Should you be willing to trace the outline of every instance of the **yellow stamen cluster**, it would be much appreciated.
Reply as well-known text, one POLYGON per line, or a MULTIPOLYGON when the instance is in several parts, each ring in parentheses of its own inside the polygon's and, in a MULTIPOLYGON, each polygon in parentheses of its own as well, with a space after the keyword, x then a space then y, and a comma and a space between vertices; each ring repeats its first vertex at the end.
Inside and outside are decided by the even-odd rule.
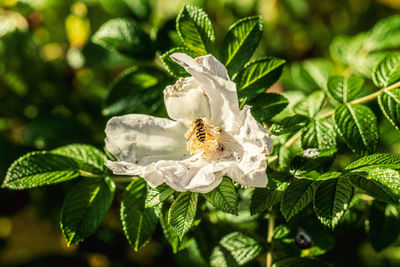
POLYGON ((216 151, 220 149, 220 145, 218 141, 220 135, 218 128, 213 126, 206 118, 201 118, 196 120, 189 124, 189 129, 185 135, 187 139, 186 146, 191 155, 203 152, 203 158, 211 158, 212 154, 216 151))

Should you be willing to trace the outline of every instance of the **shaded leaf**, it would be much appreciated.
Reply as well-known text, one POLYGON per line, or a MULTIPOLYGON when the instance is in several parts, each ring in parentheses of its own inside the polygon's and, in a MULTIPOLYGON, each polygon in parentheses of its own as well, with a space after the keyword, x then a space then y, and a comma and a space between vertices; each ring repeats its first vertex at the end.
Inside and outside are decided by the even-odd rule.
POLYGON ((326 267, 326 265, 318 261, 311 259, 305 258, 289 257, 291 258, 286 258, 278 261, 273 264, 272 267, 326 267))
POLYGON ((384 249, 396 241, 400 233, 400 222, 399 207, 391 204, 386 205, 383 203, 376 201, 375 200, 370 208, 368 217, 369 221, 369 238, 373 247, 376 251, 380 251, 384 249))
POLYGON ((214 206, 219 209, 227 213, 238 215, 238 197, 235 186, 230 178, 224 177, 219 186, 210 192, 205 194, 203 194, 204 198, 214 206))
POLYGON ((302 128, 307 124, 309 120, 308 117, 301 115, 296 114, 296 115, 291 116, 285 118, 280 121, 274 122, 269 129, 271 133, 275 135, 279 135, 283 134, 297 131, 302 128))
MULTIPOLYGON (((353 188, 345 177, 341 177, 337 178, 324 180, 319 183, 315 193, 314 205, 314 209, 317 216, 320 221, 325 225, 333 229, 339 222, 348 208, 353 195, 353 188)), ((337 172, 337 176, 341 175, 337 172)))
POLYGON ((314 194, 315 186, 314 182, 312 180, 302 179, 295 179, 287 188, 284 192, 282 198, 280 208, 282 214, 285 218, 288 221, 311 203, 314 194))
POLYGON ((251 111, 252 115, 260 122, 267 121, 271 120, 274 116, 278 114, 285 109, 288 105, 288 100, 283 96, 279 94, 271 93, 263 93, 248 103, 252 106, 251 111))
POLYGON ((131 182, 126 189, 123 195, 123 198, 121 204, 120 215, 124 232, 124 233, 130 244, 134 249, 136 251, 147 243, 151 238, 157 226, 157 216, 152 208, 145 208, 146 190, 146 182, 142 179, 136 179, 131 182))
POLYGON ((196 214, 198 198, 198 193, 194 193, 187 191, 189 192, 180 193, 177 198, 171 206, 169 211, 168 220, 169 224, 171 225, 178 235, 180 240, 182 239, 192 226, 196 214))
POLYGON ((108 211, 112 203, 115 192, 115 183, 109 178, 104 179, 85 179, 76 184, 68 194, 64 202, 61 214, 61 219, 60 223, 63 234, 66 239, 68 244, 74 244, 82 241, 97 230, 108 211))
POLYGON ((304 99, 303 100, 298 102, 294 107, 294 111, 298 114, 310 117, 311 118, 315 117, 322 107, 323 104, 325 99, 325 95, 323 91, 320 90, 312 93, 304 99))

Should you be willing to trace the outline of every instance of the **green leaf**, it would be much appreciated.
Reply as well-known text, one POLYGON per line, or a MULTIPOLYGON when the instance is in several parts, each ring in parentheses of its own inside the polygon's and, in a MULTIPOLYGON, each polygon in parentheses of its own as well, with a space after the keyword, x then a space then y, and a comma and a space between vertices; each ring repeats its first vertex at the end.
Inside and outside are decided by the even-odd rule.
POLYGON ((381 88, 387 87, 395 83, 400 80, 400 53, 395 53, 389 55, 385 57, 377 64, 373 70, 372 75, 372 79, 376 86, 381 88))
POLYGON ((188 238, 186 235, 181 242, 178 236, 178 235, 173 228, 168 222, 168 209, 165 208, 166 205, 158 205, 160 206, 155 206, 154 209, 158 217, 163 230, 164 235, 166 239, 167 239, 171 246, 174 254, 187 248, 190 244, 193 239, 194 238, 188 238))
POLYGON ((122 199, 120 213, 123 229, 126 237, 133 248, 136 251, 147 243, 151 238, 157 226, 157 216, 152 208, 145 208, 146 190, 146 182, 142 179, 136 179, 131 182, 126 189, 122 199))
POLYGON ((166 52, 166 53, 160 56, 160 58, 167 70, 171 75, 177 78, 182 77, 186 77, 190 75, 184 70, 184 68, 171 59, 170 56, 174 53, 181 52, 179 53, 184 53, 194 58, 202 55, 205 53, 199 53, 198 51, 194 51, 188 48, 184 47, 176 47, 166 52))
POLYGON ((356 104, 342 104, 335 108, 334 119, 338 132, 342 136, 349 147, 354 153, 361 155, 373 153, 376 151, 379 137, 379 132, 375 115, 368 107, 356 104))
POLYGON ((76 161, 68 157, 47 152, 33 152, 25 155, 16 160, 10 167, 7 172, 3 185, 5 187, 12 189, 27 189, 45 185, 48 185, 67 181, 77 177, 80 175, 80 166, 76 161))
POLYGON ((263 93, 248 103, 252 106, 251 111, 252 115, 260 122, 267 121, 271 120, 274 116, 278 114, 285 109, 288 105, 289 101, 283 96, 279 94, 271 93, 263 93))
POLYGON ((239 96, 243 96, 252 98, 264 92, 280 78, 286 60, 276 58, 268 57, 264 57, 255 59, 247 63, 244 67, 233 79, 236 83, 239 96))
POLYGON ((291 116, 285 118, 280 121, 273 123, 269 129, 272 134, 277 135, 281 135, 283 134, 297 131, 307 125, 308 121, 309 121, 308 117, 301 115, 296 114, 296 115, 291 116))
POLYGON ((400 197, 396 193, 392 192, 391 188, 379 181, 379 179, 375 179, 367 178, 367 176, 363 175, 365 173, 357 174, 358 173, 352 174, 350 173, 348 176, 350 183, 356 187, 360 188, 373 197, 381 201, 386 202, 396 203, 400 197))
POLYGON ((379 105, 381 109, 386 117, 397 130, 400 131, 400 88, 390 90, 386 90, 381 93, 378 98, 379 105))
POLYGON ((291 161, 290 170, 291 173, 296 176, 300 176, 313 171, 322 171, 329 167, 334 158, 334 156, 337 150, 333 149, 321 151, 315 148, 311 148, 303 151, 304 152, 300 155, 295 156, 293 160, 291 161))
POLYGON ((344 175, 349 176, 351 183, 360 188, 380 200, 388 202, 396 202, 400 195, 400 155, 380 154, 376 154, 364 157, 350 164, 345 168, 344 175))
POLYGON ((213 251, 210 258, 210 266, 235 266, 242 265, 249 262, 255 258, 262 250, 261 246, 253 239, 239 232, 234 232, 229 234, 222 238, 218 245, 213 251))
POLYGON ((336 147, 336 132, 333 124, 330 120, 324 119, 326 120, 321 120, 317 119, 312 121, 308 126, 302 129, 301 136, 301 143, 303 149, 312 148, 317 148, 320 150, 326 150, 331 149, 336 147))
MULTIPOLYGON (((319 183, 315 193, 314 205, 314 209, 317 216, 320 221, 325 225, 333 229, 339 222, 348 208, 353 195, 353 188, 346 177, 340 177, 335 179, 330 179, 324 180, 319 183)), ((337 172, 337 176, 341 175, 337 172)))
POLYGON ((314 59, 306 60, 299 63, 295 63, 291 65, 289 72, 291 80, 296 82, 295 83, 296 88, 300 89, 306 92, 310 92, 323 89, 325 87, 330 74, 330 64, 328 60, 320 58, 316 58, 314 59))
POLYGON ((106 157, 103 152, 93 146, 89 145, 81 144, 72 144, 70 145, 64 146, 51 150, 51 153, 69 157, 74 159, 79 165, 81 169, 95 173, 104 173, 107 169, 105 163, 106 157))
POLYGON ((320 90, 310 94, 310 95, 301 101, 296 104, 293 109, 298 114, 310 117, 310 118, 314 118, 320 110, 321 109, 325 99, 325 93, 321 90, 320 90))
POLYGON ((223 211, 234 215, 238 215, 238 197, 235 186, 230 178, 224 177, 219 186, 209 193, 203 194, 204 198, 214 206, 219 209, 223 211))
POLYGON ((177 18, 177 31, 182 40, 188 48, 203 54, 209 52, 213 42, 215 41, 215 32, 211 21, 207 14, 203 10, 199 8, 188 5, 185 5, 179 14, 177 18))
POLYGON ((318 261, 311 259, 305 258, 289 257, 291 258, 286 258, 278 261, 273 264, 272 267, 326 267, 326 265, 318 261))
POLYGON ((400 47, 400 16, 396 15, 380 21, 370 30, 368 35, 364 43, 364 49, 368 51, 381 50, 383 49, 396 48, 400 47))
POLYGON ((170 197, 175 191, 175 190, 171 188, 166 184, 164 183, 159 186, 155 188, 151 188, 148 192, 145 205, 147 207, 153 207, 164 201, 170 197))
POLYGON ((136 66, 126 70, 119 75, 109 87, 109 91, 104 103, 103 114, 104 116, 132 113, 136 112, 141 113, 153 114, 156 110, 161 108, 164 109, 164 103, 160 96, 167 85, 172 81, 167 78, 165 73, 154 67, 143 67, 139 68, 136 66))
POLYGON ((232 75, 238 72, 242 68, 244 64, 248 62, 256 49, 261 38, 264 30, 263 25, 263 21, 261 16, 254 16, 241 19, 230 26, 230 27, 222 42, 221 47, 219 54, 220 54, 221 61, 227 68, 229 73, 232 75))
POLYGON ((155 50, 153 44, 150 39, 150 36, 141 29, 134 21, 123 18, 116 18, 108 21, 103 24, 92 37, 92 42, 110 50, 114 50, 126 55, 137 58, 143 58, 150 59, 154 57, 155 50))
POLYGON ((282 198, 280 208, 281 211, 286 220, 289 221, 292 217, 296 215, 311 203, 314 194, 315 188, 315 184, 312 180, 302 179, 295 179, 287 188, 284 192, 282 198))
POLYGON ((169 223, 174 229, 178 235, 180 240, 182 239, 192 226, 196 214, 198 198, 198 193, 193 193, 188 191, 180 194, 171 206, 169 211, 169 215, 168 217, 169 223))
POLYGON ((341 103, 346 103, 351 101, 357 98, 362 90, 365 82, 362 78, 353 75, 348 77, 334 76, 330 77, 328 81, 327 86, 328 95, 333 99, 341 103))
POLYGON ((64 202, 61 214, 61 227, 63 234, 66 239, 68 244, 75 244, 81 242, 96 231, 110 208, 114 197, 116 187, 114 182, 110 178, 102 179, 91 179, 82 180, 76 184, 68 194, 64 202))
POLYGON ((387 247, 397 240, 400 233, 400 222, 399 207, 391 204, 386 205, 383 203, 376 201, 375 200, 370 208, 368 217, 369 221, 369 238, 373 247, 376 251, 380 251, 387 247))

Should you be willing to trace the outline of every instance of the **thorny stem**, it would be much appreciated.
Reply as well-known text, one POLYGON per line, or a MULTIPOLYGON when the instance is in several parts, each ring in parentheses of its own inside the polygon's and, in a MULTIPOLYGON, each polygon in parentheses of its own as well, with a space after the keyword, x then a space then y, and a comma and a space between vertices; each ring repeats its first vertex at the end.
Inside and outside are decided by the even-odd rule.
POLYGON ((272 244, 271 246, 273 236, 275 221, 275 216, 272 210, 271 209, 270 215, 268 221, 268 225, 267 244, 266 263, 266 267, 271 267, 272 265, 272 244))
MULTIPOLYGON (((375 99, 380 95, 382 91, 388 91, 392 89, 399 88, 400 86, 400 81, 395 83, 390 86, 383 88, 371 94, 354 100, 349 103, 352 104, 360 104, 368 102, 375 99)), ((294 135, 285 143, 285 147, 289 147, 294 144, 297 139, 301 136, 301 130, 294 135)), ((335 110, 331 110, 320 117, 320 119, 324 119, 329 117, 333 115, 335 110)))

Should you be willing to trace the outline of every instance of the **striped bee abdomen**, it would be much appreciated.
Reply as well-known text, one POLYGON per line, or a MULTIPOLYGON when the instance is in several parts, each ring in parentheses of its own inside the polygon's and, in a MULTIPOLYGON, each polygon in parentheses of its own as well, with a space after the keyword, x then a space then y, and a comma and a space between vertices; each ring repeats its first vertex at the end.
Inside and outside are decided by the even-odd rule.
POLYGON ((195 123, 195 130, 196 138, 202 143, 204 143, 206 138, 206 132, 205 134, 204 124, 203 120, 199 118, 200 119, 196 119, 194 123, 195 123))

